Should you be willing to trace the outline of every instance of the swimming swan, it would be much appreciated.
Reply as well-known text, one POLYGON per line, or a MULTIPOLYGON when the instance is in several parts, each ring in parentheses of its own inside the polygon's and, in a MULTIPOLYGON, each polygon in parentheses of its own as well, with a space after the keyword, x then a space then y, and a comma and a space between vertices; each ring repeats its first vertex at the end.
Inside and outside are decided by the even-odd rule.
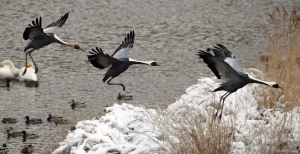
POLYGON ((19 71, 18 73, 19 75, 18 79, 21 81, 25 81, 23 80, 30 81, 37 81, 37 74, 36 76, 34 67, 30 61, 28 61, 27 64, 27 69, 26 73, 22 76, 23 71, 24 73, 25 67, 22 67, 19 71))
POLYGON ((14 79, 18 77, 19 75, 19 70, 17 67, 16 69, 14 63, 10 60, 5 60, 1 62, 0 65, 0 78, 3 79, 14 79))

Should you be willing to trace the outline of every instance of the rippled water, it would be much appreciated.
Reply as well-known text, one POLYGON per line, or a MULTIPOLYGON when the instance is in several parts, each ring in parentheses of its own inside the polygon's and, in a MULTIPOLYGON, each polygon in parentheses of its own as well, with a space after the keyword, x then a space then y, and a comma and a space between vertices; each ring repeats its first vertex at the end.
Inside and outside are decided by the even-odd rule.
POLYGON ((93 67, 89 63, 85 54, 79 51, 57 44, 53 44, 32 53, 39 67, 38 79, 41 85, 37 88, 26 88, 23 82, 13 82, 9 92, 4 88, 0 89, 2 94, 1 99, 0 118, 7 117, 15 117, 20 121, 16 124, 10 125, 17 131, 25 130, 29 133, 36 132, 40 133, 40 138, 23 143, 21 138, 6 140, 5 125, 1 124, 0 144, 6 143, 12 153, 18 153, 24 145, 31 143, 35 148, 35 153, 43 154, 49 152, 65 137, 67 130, 79 120, 88 119, 102 115, 105 106, 117 102, 118 93, 133 95, 134 99, 127 103, 155 108, 163 108, 174 101, 183 94, 186 88, 196 83, 198 78, 202 76, 213 75, 204 64, 200 62, 195 54, 198 49, 205 49, 217 43, 221 43, 225 45, 239 58, 241 65, 245 68, 254 66, 259 53, 265 51, 266 46, 264 37, 254 24, 254 20, 265 21, 267 14, 273 11, 275 7, 285 5, 287 9, 291 9, 294 5, 299 6, 300 1, 296 0, 254 0, 250 1, 246 0, 214 0, 191 0, 187 1, 179 0, 171 1, 133 0, 129 1, 121 0, 86 1, 82 0, 72 1, 24 1, 13 1, 3 0, 0 9, 1 20, 0 39, 0 60, 11 59, 19 69, 23 67, 25 58, 23 50, 27 42, 23 40, 22 35, 25 28, 32 20, 39 16, 43 16, 43 27, 58 19, 65 13, 71 11, 66 24, 56 33, 62 40, 79 43, 82 48, 86 50, 96 47, 100 47, 107 53, 112 54, 130 30, 135 30, 136 35, 134 48, 130 53, 130 57, 140 60, 155 60, 163 67, 133 66, 113 81, 125 83, 127 89, 125 93, 120 86, 108 86, 101 81, 105 72, 93 67), (72 121, 72 125, 58 126, 45 122, 49 113, 62 116, 72 121), (23 119, 27 115, 33 118, 39 117, 44 120, 44 124, 26 126, 23 119), (87 108, 72 110, 68 103, 72 99, 88 103, 87 108))

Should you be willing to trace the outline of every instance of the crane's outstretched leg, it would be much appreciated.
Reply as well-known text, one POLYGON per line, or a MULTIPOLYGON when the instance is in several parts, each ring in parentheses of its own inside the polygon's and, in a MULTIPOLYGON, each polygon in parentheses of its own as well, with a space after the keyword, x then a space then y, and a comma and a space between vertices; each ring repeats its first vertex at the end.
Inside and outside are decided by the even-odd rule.
POLYGON ((119 83, 110 83, 110 81, 114 78, 110 78, 112 79, 108 80, 107 84, 110 85, 119 85, 123 87, 123 91, 125 91, 125 86, 123 84, 119 83))
MULTIPOLYGON (((35 66, 35 64, 31 56, 31 52, 35 51, 34 50, 30 50, 30 51, 25 52, 25 68, 23 73, 22 74, 23 77, 24 75, 27 71, 27 54, 28 56, 28 53, 31 58, 34 64, 35 66)), ((36 68, 37 68, 37 67, 36 66, 36 68)))
POLYGON ((219 116, 219 121, 221 121, 223 108, 224 106, 225 99, 232 93, 228 92, 228 94, 224 97, 223 98, 222 107, 221 108, 221 112, 219 116))
POLYGON ((27 69, 27 56, 28 52, 26 52, 25 55, 25 68, 23 73, 22 74, 23 77, 25 73, 26 73, 27 69))
POLYGON ((38 70, 38 68, 36 64, 31 55, 31 52, 29 52, 29 55, 35 66, 35 74, 37 74, 38 70))
POLYGON ((218 114, 219 108, 220 110, 221 102, 223 96, 221 96, 220 99, 219 106, 218 104, 217 112, 215 114, 213 119, 215 120, 218 114))
MULTIPOLYGON (((220 97, 220 100, 219 105, 217 111, 214 116, 214 120, 218 117, 218 113, 221 108, 221 105, 223 110, 223 105, 221 104, 224 104, 225 99, 230 93, 231 92, 226 92, 225 94, 220 97)), ((220 116, 219 119, 221 119, 220 116)), ((222 110, 221 113, 222 115, 222 110)))

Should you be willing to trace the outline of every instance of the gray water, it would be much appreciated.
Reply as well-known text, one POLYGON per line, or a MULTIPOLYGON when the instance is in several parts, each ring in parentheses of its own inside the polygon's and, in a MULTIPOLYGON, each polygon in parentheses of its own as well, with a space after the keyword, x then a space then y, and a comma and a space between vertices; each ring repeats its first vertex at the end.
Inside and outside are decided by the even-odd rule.
POLYGON ((253 67, 258 58, 266 49, 265 35, 256 27, 255 20, 266 21, 267 14, 272 12, 276 6, 284 6, 289 9, 300 4, 300 0, 251 0, 188 0, 160 1, 146 0, 142 1, 138 0, 114 0, 92 1, 79 0, 67 1, 30 1, 20 0, 16 1, 2 0, 0 8, 0 35, 0 60, 11 59, 19 69, 24 66, 25 57, 23 50, 27 42, 22 37, 23 31, 28 24, 37 17, 42 16, 43 20, 43 27, 58 19, 65 13, 70 11, 69 18, 63 27, 55 33, 63 40, 78 43, 83 49, 88 50, 95 47, 101 47, 105 53, 112 54, 130 30, 134 30, 136 34, 134 48, 130 52, 129 56, 134 59, 141 60, 154 60, 163 67, 133 66, 120 76, 112 81, 121 82, 127 87, 125 93, 120 86, 109 86, 101 82, 105 72, 93 67, 87 60, 86 53, 58 44, 52 44, 39 50, 34 51, 32 55, 39 67, 38 79, 40 84, 38 88, 27 88, 23 82, 13 81, 9 91, 1 87, 1 99, 0 118, 7 117, 15 117, 20 121, 16 124, 9 125, 16 131, 26 130, 29 134, 35 132, 40 134, 39 139, 27 140, 24 144, 21 138, 6 139, 5 124, 0 124, 0 145, 6 142, 11 153, 20 153, 22 147, 31 143, 35 148, 35 153, 45 154, 51 152, 66 135, 69 128, 76 125, 77 121, 103 115, 105 106, 117 103, 117 93, 133 95, 134 100, 126 102, 138 106, 145 106, 149 108, 163 108, 172 103, 184 93, 186 88, 197 83, 198 78, 206 76, 213 76, 209 69, 201 62, 195 54, 200 49, 204 50, 218 43, 222 43, 232 51, 238 58, 243 68, 253 67), (47 122, 46 118, 49 113, 62 116, 72 121, 71 125, 62 125, 56 126, 47 122), (26 126, 23 119, 27 114, 32 118, 42 118, 44 123, 40 125, 32 125, 26 126), (72 99, 88 103, 86 108, 72 110, 69 103, 72 99))

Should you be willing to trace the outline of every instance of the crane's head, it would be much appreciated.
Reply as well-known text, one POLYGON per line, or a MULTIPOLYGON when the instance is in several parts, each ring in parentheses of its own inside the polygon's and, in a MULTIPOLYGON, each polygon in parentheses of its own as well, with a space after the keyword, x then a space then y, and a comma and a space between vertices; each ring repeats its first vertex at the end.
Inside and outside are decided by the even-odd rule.
POLYGON ((278 85, 278 84, 274 82, 275 83, 271 86, 274 88, 278 88, 284 90, 283 88, 278 85))
POLYGON ((154 61, 153 61, 149 64, 152 66, 161 66, 159 65, 154 61))
POLYGON ((276 82, 268 82, 264 81, 264 85, 265 84, 273 88, 278 88, 282 90, 285 90, 283 88, 279 86, 276 82))
POLYGON ((72 47, 72 48, 80 50, 87 53, 86 51, 79 47, 81 46, 77 45, 79 44, 71 43, 66 44, 70 47, 72 47))

